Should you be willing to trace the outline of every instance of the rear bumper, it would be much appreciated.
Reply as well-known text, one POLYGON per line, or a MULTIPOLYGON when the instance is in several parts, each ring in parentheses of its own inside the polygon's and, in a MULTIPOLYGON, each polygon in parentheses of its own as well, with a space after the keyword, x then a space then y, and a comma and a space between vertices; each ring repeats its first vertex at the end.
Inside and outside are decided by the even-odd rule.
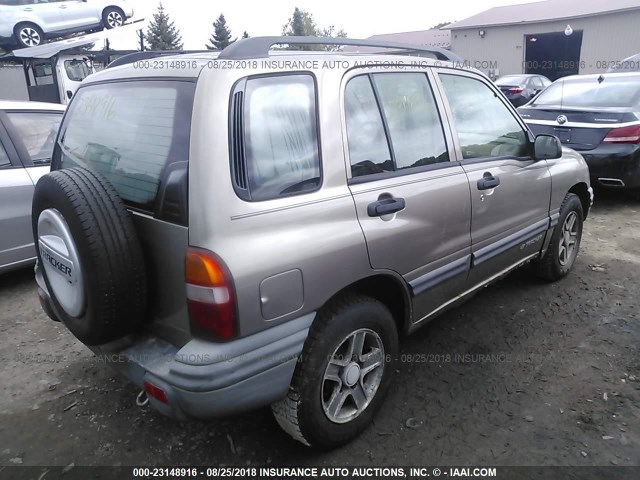
MULTIPOLYGON (((241 412, 268 405, 285 397, 310 327, 315 317, 315 312, 308 314, 250 336, 226 343, 216 343, 195 339, 180 348, 151 335, 132 338, 125 338, 113 343, 91 348, 100 361, 110 365, 142 389, 147 381, 164 392, 166 403, 149 396, 150 404, 162 414, 179 419, 195 418, 204 419, 241 412)), ((36 275, 42 305, 48 315, 55 321, 56 317, 49 294, 37 266, 36 275)))
POLYGON ((578 152, 584 157, 589 169, 592 185, 603 187, 634 188, 640 188, 640 145, 633 145, 623 144, 617 145, 613 144, 609 145, 604 144, 593 150, 583 151, 578 152))
POLYGON ((155 409, 167 416, 179 419, 193 418, 204 419, 237 413, 268 405, 285 397, 315 313, 312 313, 251 336, 227 343, 213 343, 195 339, 180 348, 151 336, 136 339, 134 343, 122 348, 115 344, 91 348, 101 361, 109 364, 142 389, 147 381, 165 393, 167 404, 149 396, 150 403, 155 409))

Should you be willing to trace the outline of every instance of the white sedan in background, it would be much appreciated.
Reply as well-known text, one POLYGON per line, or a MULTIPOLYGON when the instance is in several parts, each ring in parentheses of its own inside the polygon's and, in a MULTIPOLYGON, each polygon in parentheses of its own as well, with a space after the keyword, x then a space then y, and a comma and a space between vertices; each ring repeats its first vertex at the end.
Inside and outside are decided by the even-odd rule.
POLYGON ((49 172, 55 141, 65 108, 61 105, 35 102, 0 101, 0 273, 35 263, 36 257, 31 222, 31 208, 34 189, 39 178, 49 172))
POLYGON ((80 32, 86 32, 105 27, 109 29, 123 25, 134 13, 132 4, 126 0, 0 0, 0 44, 9 45, 16 45, 20 48, 32 47, 42 44, 46 38, 57 37, 80 32))

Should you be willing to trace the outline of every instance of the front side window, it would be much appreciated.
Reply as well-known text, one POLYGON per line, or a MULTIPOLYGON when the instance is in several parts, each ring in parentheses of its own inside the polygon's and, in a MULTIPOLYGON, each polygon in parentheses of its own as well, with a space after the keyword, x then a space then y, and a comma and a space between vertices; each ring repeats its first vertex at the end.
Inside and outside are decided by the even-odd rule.
POLYGON ((62 118, 62 112, 57 113, 21 112, 7 114, 11 123, 17 131, 27 150, 34 165, 47 164, 51 162, 55 141, 62 118))
POLYGON ((66 72, 69 79, 73 81, 80 82, 89 76, 90 72, 89 68, 85 62, 81 60, 68 60, 64 62, 66 72))
POLYGON ((152 212, 162 175, 166 167, 171 163, 188 161, 191 120, 195 83, 182 81, 127 81, 80 88, 70 105, 60 137, 60 149, 56 148, 54 163, 62 168, 85 167, 103 174, 115 188, 121 198, 130 205, 152 212))
POLYGON ((320 185, 320 159, 316 107, 315 84, 312 76, 303 74, 252 78, 248 80, 245 87, 244 122, 244 131, 246 166, 250 199, 256 201, 271 199, 316 190, 320 185))
POLYGON ((464 159, 500 157, 506 156, 513 157, 524 157, 529 155, 529 147, 528 136, 509 109, 502 102, 495 92, 482 82, 473 78, 458 75, 446 74, 439 74, 453 115, 453 121, 458 137, 464 159))

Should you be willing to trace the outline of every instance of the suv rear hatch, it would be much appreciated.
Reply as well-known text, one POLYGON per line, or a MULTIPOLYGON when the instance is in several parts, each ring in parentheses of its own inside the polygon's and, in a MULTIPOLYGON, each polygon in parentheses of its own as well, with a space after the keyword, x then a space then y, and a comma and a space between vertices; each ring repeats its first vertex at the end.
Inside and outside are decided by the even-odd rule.
POLYGON ((53 158, 52 169, 83 167, 100 173, 109 180, 132 213, 137 232, 143 248, 150 292, 147 328, 157 336, 177 345, 182 345, 191 338, 186 303, 184 268, 185 253, 188 246, 188 169, 190 130, 195 88, 195 80, 132 80, 87 85, 80 88, 71 103, 62 125, 53 158))

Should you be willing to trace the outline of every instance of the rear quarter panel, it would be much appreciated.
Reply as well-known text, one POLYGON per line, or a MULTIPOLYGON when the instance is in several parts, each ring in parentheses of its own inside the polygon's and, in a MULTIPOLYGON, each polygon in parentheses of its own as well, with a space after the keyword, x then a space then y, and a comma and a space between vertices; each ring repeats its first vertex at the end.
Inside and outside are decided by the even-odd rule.
POLYGON ((322 164, 322 187, 318 191, 289 197, 257 202, 246 202, 237 196, 232 186, 229 153, 229 96, 218 93, 232 91, 235 81, 242 77, 264 73, 260 69, 242 70, 223 70, 205 69, 199 79, 196 94, 191 142, 189 182, 189 245, 208 249, 219 255, 227 265, 234 279, 238 309, 240 335, 245 336, 316 310, 343 287, 370 274, 371 270, 363 234, 356 217, 355 205, 347 185, 342 137, 336 123, 340 121, 340 104, 339 99, 341 72, 326 69, 315 71, 319 99, 319 123, 322 164), (285 302, 294 310, 273 318, 272 309, 262 307, 269 302, 282 303, 277 296, 302 295, 298 302, 285 302), (302 292, 298 287, 289 289, 280 281, 288 278, 292 281, 302 276, 302 292), (265 279, 268 287, 265 295, 265 279))

